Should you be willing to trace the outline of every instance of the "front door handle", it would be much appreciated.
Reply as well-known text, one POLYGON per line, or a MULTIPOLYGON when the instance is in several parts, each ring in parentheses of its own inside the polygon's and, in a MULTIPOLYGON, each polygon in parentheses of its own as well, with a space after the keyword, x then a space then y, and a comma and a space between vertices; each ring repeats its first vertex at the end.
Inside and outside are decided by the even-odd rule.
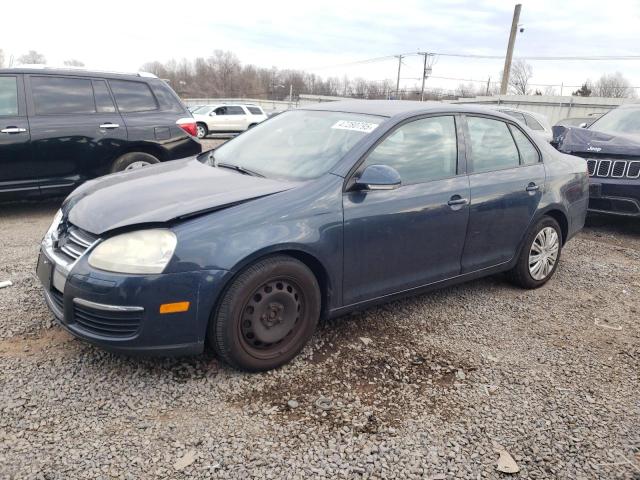
POLYGON ((119 128, 119 124, 111 123, 106 123, 99 125, 99 128, 104 129, 112 129, 119 128))
POLYGON ((538 191, 540 187, 534 183, 532 182, 527 185, 526 190, 528 192, 533 192, 538 191))
POLYGON ((12 126, 0 130, 1 133, 11 134, 20 133, 26 132, 26 129, 12 126))
POLYGON ((467 199, 463 198, 459 195, 453 195, 447 203, 448 205, 452 207, 465 205, 469 202, 468 201, 467 199))

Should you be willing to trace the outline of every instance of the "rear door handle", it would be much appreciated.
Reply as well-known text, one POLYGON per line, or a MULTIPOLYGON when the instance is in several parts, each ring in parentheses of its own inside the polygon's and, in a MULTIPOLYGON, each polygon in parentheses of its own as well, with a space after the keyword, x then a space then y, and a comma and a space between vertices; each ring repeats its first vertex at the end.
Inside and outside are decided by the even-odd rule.
POLYGON ((99 125, 99 128, 104 129, 112 129, 119 128, 119 124, 111 123, 106 123, 99 125))
POLYGON ((530 182, 526 188, 527 193, 528 192, 531 192, 538 191, 540 187, 534 183, 532 182, 531 184, 530 182))
POLYGON ((447 203, 450 206, 457 206, 466 205, 468 202, 468 200, 459 196, 460 195, 453 195, 447 203))
POLYGON ((0 131, 2 133, 11 134, 27 132, 25 128, 14 127, 12 126, 10 127, 5 128, 1 130, 0 131))

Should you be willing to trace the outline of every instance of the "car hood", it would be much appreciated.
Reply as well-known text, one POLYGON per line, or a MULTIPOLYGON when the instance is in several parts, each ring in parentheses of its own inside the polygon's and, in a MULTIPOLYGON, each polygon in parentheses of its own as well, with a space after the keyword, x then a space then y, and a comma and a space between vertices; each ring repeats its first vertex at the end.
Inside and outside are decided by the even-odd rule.
POLYGON ((565 127, 560 126, 553 127, 554 133, 554 138, 558 145, 557 149, 565 153, 581 154, 579 153, 598 154, 627 155, 632 155, 636 156, 640 155, 640 136, 624 134, 613 134, 577 127, 565 127))
POLYGON ((110 230, 142 223, 160 223, 224 208, 293 188, 292 183, 245 175, 228 169, 216 168, 204 164, 194 158, 172 161, 136 170, 109 175, 87 182, 74 191, 66 200, 62 208, 64 216, 73 224, 89 232, 98 235, 110 230))

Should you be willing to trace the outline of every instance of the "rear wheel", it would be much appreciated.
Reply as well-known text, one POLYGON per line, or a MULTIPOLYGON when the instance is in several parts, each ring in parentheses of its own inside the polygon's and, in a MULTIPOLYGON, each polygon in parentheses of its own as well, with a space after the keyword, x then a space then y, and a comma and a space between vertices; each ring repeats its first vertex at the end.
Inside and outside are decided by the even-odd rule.
POLYGON ((279 255, 261 260, 244 270, 231 284, 209 324, 208 341, 218 355, 233 367, 249 371, 262 371, 275 368, 288 362, 300 351, 312 336, 320 315, 321 297, 319 285, 314 275, 306 265, 291 257, 279 255))
POLYGON ((132 170, 159 163, 159 160, 155 157, 149 154, 142 152, 131 152, 123 155, 114 161, 111 170, 112 173, 132 170))
POLYGON ((209 132, 207 127, 206 124, 202 123, 198 122, 200 123, 197 123, 197 137, 201 139, 207 136, 209 132))
POLYGON ((560 259, 562 244, 562 233, 559 225, 555 219, 545 216, 537 222, 527 235, 524 246, 521 252, 516 265, 509 273, 511 280, 516 284, 524 288, 532 289, 542 286, 552 277, 556 270, 560 259))

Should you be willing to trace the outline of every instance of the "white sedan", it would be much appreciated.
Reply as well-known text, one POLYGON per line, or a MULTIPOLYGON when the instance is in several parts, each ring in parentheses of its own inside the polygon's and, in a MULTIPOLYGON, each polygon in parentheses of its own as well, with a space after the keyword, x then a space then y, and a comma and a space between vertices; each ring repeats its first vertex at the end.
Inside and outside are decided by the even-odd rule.
POLYGON ((209 105, 201 107, 193 112, 193 116, 196 121, 198 138, 203 138, 210 133, 234 133, 244 131, 267 119, 268 117, 260 106, 248 104, 225 104, 223 105, 209 105))

